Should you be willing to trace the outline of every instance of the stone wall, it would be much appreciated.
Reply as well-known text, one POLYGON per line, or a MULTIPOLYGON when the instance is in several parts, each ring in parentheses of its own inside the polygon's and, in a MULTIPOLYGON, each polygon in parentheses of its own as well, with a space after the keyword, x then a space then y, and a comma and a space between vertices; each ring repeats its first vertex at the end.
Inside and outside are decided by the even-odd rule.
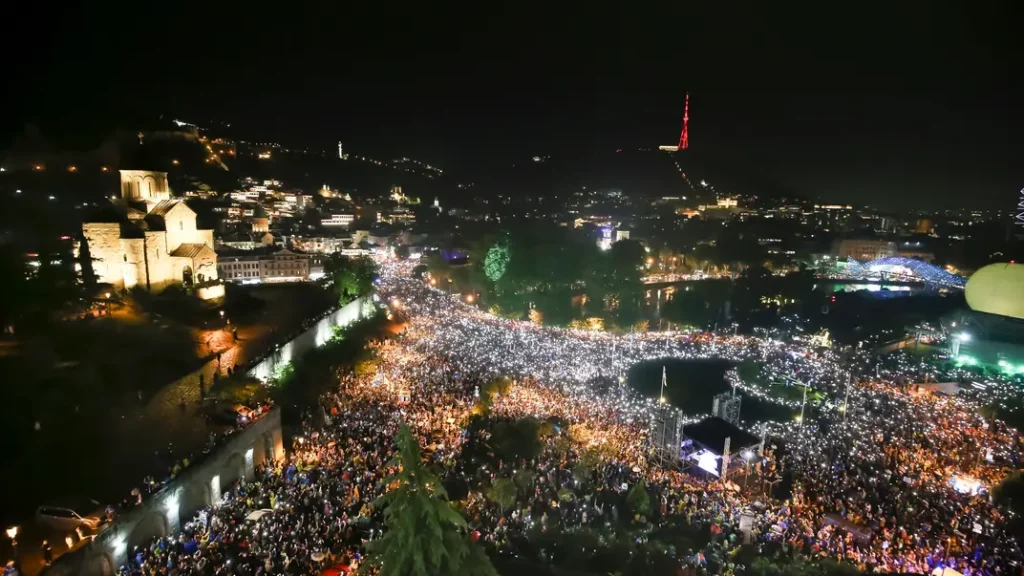
MULTIPOLYGON (((251 477, 256 466, 284 456, 280 408, 274 408, 258 422, 235 434, 201 461, 191 465, 158 493, 148 496, 140 506, 123 513, 92 542, 71 553, 61 556, 53 565, 42 572, 40 576, 112 576, 117 568, 125 563, 134 546, 149 542, 154 537, 174 533, 200 510, 219 501, 223 492, 229 489, 236 480, 251 477)), ((284 345, 278 347, 270 354, 247 371, 248 375, 265 380, 273 376, 279 367, 324 344, 334 335, 334 326, 344 326, 373 313, 374 305, 371 297, 364 297, 334 311, 284 345)))
POLYGON ((368 297, 362 297, 331 313, 287 343, 276 348, 266 357, 247 371, 248 375, 265 381, 274 377, 279 369, 312 349, 323 345, 332 337, 336 326, 345 326, 359 319, 372 315, 374 306, 372 300, 368 297))
POLYGON ((113 523, 101 532, 92 542, 73 552, 60 557, 53 565, 42 572, 42 576, 111 576, 118 567, 124 564, 135 547, 147 545, 153 538, 175 533, 202 508, 218 503, 223 492, 228 491, 237 480, 251 479, 257 466, 284 457, 284 452, 279 408, 274 408, 261 419, 244 430, 237 432, 199 462, 188 467, 160 491, 147 497, 141 505, 119 514, 113 523))
POLYGON ((145 241, 141 238, 122 238, 120 243, 122 252, 122 271, 124 287, 129 290, 137 285, 148 289, 148 272, 145 261, 145 241))
POLYGON ((216 267, 217 256, 212 248, 206 247, 193 259, 193 268, 195 272, 196 282, 202 282, 214 280, 218 279, 217 265, 216 267), (199 280, 200 276, 202 276, 202 280, 199 280))
POLYGON ((169 190, 166 172, 157 172, 142 170, 120 170, 120 177, 122 198, 128 200, 160 200, 169 198, 169 190))
POLYGON ((92 266, 98 282, 111 284, 118 288, 123 288, 123 279, 120 236, 120 225, 116 223, 85 223, 82 228, 92 262, 92 266))
POLYGON ((163 216, 167 235, 167 251, 172 252, 184 243, 197 243, 202 242, 196 233, 196 214, 183 202, 179 202, 163 216))
POLYGON ((212 229, 197 229, 195 233, 195 238, 194 243, 203 243, 212 249, 214 249, 215 243, 212 229))
POLYGON ((225 285, 221 282, 217 282, 213 283, 207 283, 196 288, 196 296, 202 300, 211 300, 224 297, 225 293, 225 285))
POLYGON ((161 231, 145 231, 145 238, 146 242, 145 247, 149 274, 150 288, 153 293, 159 293, 169 286, 180 283, 180 277, 176 279, 173 274, 172 260, 166 250, 166 235, 161 231))

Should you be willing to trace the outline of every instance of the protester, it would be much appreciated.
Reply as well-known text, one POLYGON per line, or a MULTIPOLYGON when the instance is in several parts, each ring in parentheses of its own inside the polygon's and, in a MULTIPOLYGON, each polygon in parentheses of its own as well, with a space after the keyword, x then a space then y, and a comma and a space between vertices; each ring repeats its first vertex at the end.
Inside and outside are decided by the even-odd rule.
MULTIPOLYGON (((679 522, 710 535, 710 543, 701 549, 672 551, 677 564, 702 573, 730 573, 741 540, 740 519, 744 513, 755 515, 750 537, 759 554, 770 558, 840 559, 863 571, 921 573, 949 567, 964 574, 1001 574, 1019 570, 1020 551, 1007 533, 1005 513, 992 503, 987 492, 1020 463, 1021 436, 1002 422, 980 416, 977 399, 919 394, 893 384, 898 369, 888 365, 889 379, 852 378, 850 366, 869 361, 769 338, 679 333, 614 335, 544 328, 491 316, 412 279, 386 270, 381 292, 384 301, 407 316, 409 323, 401 337, 370 343, 376 360, 373 370, 340 374, 337 388, 306 414, 302 429, 286 459, 257 471, 255 480, 226 488, 223 501, 185 524, 181 532, 132 551, 121 574, 315 574, 335 564, 354 571, 365 556, 367 542, 382 534, 383 516, 373 503, 383 493, 399 425, 408 424, 444 480, 466 487, 459 503, 475 538, 495 554, 518 555, 527 551, 531 534, 558 526, 578 530, 631 523, 651 529, 679 522), (652 460, 648 436, 657 404, 620 384, 617 376, 634 363, 663 357, 756 360, 764 374, 796 374, 821 392, 802 422, 769 423, 765 431, 770 441, 753 466, 755 481, 746 490, 700 471, 664 469, 652 460), (537 456, 506 461, 494 456, 489 429, 469 425, 482 412, 499 421, 531 417, 558 422, 544 433, 537 456), (502 508, 486 492, 501 477, 522 482, 511 506, 502 508), (653 504, 643 514, 630 510, 628 491, 643 481, 653 504), (789 487, 777 500, 765 486, 770 478, 785 478, 789 487), (514 379, 506 388, 488 384, 501 375, 514 379), (253 520, 247 519, 258 510, 271 510, 253 520)), ((741 391, 793 408, 800 405, 755 382, 742 382, 734 371, 729 377, 741 391)))

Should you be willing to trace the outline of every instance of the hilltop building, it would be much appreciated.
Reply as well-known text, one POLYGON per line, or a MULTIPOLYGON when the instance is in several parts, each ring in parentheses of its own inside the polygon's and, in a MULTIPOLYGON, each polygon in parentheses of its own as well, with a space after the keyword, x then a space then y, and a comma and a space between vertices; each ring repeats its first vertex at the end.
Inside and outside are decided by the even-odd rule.
POLYGON ((110 206, 100 214, 87 220, 82 226, 83 236, 97 281, 124 290, 140 287, 150 292, 158 293, 172 286, 193 287, 201 298, 215 298, 223 295, 223 285, 217 282, 217 256, 214 251, 213 231, 198 229, 195 214, 182 199, 171 198, 166 173, 136 170, 120 170, 121 198, 112 200, 110 206))

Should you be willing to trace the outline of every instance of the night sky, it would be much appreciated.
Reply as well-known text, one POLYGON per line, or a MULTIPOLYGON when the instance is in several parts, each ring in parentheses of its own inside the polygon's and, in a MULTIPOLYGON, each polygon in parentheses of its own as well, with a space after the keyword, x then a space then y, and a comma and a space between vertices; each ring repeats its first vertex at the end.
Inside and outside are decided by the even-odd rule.
POLYGON ((590 3, 568 8, 523 5, 501 10, 477 2, 455 10, 424 2, 411 13, 403 3, 389 3, 371 14, 347 6, 255 14, 253 3, 202 9, 139 6, 123 13, 90 2, 55 13, 47 5, 13 8, 8 21, 30 34, 4 38, 14 96, 1 118, 5 138, 31 120, 56 140, 86 142, 116 125, 126 126, 161 113, 176 117, 228 119, 251 134, 326 146, 340 139, 351 149, 414 156, 457 170, 499 169, 510 159, 542 154, 579 155, 622 147, 654 147, 677 142, 685 92, 691 92, 691 147, 747 180, 823 200, 867 203, 887 208, 930 207, 1013 207, 1024 180, 1024 148, 1016 136, 1024 129, 1021 32, 1011 27, 1023 16, 1010 0, 980 3, 915 2, 821 5, 820 11, 781 10, 778 3, 757 3, 760 8, 710 12, 703 10, 648 11, 590 3))

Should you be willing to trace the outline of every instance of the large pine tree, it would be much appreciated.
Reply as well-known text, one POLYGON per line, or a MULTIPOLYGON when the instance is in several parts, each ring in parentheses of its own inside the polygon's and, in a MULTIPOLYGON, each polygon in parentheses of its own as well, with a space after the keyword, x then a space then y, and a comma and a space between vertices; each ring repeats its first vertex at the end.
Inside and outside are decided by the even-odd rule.
POLYGON ((385 479, 387 486, 398 482, 396 487, 379 498, 376 505, 383 507, 386 526, 383 537, 368 544, 368 565, 380 568, 380 576, 498 576, 484 550, 470 540, 465 520, 448 502, 446 492, 439 479, 423 462, 419 445, 407 426, 403 424, 396 438, 398 453, 389 465, 399 469, 397 473, 385 479))

